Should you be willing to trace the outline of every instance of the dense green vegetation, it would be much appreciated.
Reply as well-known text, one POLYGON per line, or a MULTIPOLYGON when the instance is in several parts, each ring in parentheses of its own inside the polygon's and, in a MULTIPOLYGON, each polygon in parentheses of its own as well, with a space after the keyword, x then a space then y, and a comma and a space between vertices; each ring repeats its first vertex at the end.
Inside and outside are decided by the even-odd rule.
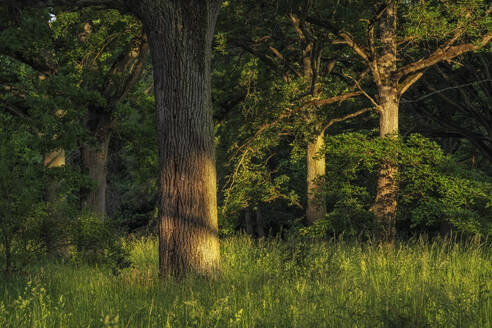
POLYGON ((132 239, 124 244, 134 265, 114 276, 107 267, 72 263, 56 264, 50 261, 41 261, 30 265, 16 275, 1 279, 0 326, 5 327, 291 327, 489 327, 492 323, 492 255, 490 248, 476 239, 464 244, 448 239, 430 242, 420 239, 389 247, 363 243, 349 243, 337 240, 318 242, 307 242, 292 238, 287 240, 276 239, 255 241, 246 236, 222 239, 222 274, 213 281, 191 276, 180 280, 158 280, 156 238, 132 239))
POLYGON ((22 1, 0 0, 0 294, 0 327, 492 327, 492 319, 492 31, 492 5, 486 0, 435 1, 211 0, 28 0, 22 1))

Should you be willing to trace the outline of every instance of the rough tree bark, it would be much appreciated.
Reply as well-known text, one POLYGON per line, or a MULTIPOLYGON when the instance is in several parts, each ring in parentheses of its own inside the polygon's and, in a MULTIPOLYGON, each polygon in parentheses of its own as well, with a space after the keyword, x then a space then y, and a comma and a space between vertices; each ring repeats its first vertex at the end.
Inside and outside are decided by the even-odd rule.
POLYGON ((318 178, 325 175, 326 171, 326 164, 324 155, 319 156, 319 152, 324 148, 324 133, 323 133, 316 136, 314 140, 308 143, 307 148, 307 188, 308 192, 307 197, 307 204, 306 217, 308 224, 312 224, 316 221, 325 217, 326 213, 326 203, 323 198, 316 196, 316 192, 319 188, 316 182, 318 178))
MULTIPOLYGON (((381 43, 382 52, 380 56, 377 60, 377 67, 376 84, 378 88, 380 123, 379 122, 380 136, 383 138, 396 138, 398 131, 398 116, 399 102, 398 81, 394 78, 397 62, 397 47, 396 43, 397 37, 396 30, 397 8, 396 1, 389 3, 379 25, 380 29, 381 43)), ((371 209, 379 226, 379 239, 389 241, 393 241, 396 233, 397 195, 398 188, 396 177, 398 170, 398 165, 396 161, 387 160, 381 163, 378 176, 375 202, 371 209)), ((393 154, 392 158, 397 158, 397 154, 393 154)))
POLYGON ((91 179, 94 183, 93 188, 81 191, 81 207, 96 214, 102 221, 106 216, 106 200, 107 178, 108 153, 111 136, 111 112, 98 108, 91 108, 89 111, 89 117, 87 125, 92 134, 96 139, 94 144, 86 144, 82 146, 81 152, 82 166, 84 171, 91 179))
POLYGON ((156 101, 160 171, 160 192, 159 215, 160 221, 159 256, 160 273, 165 276, 170 275, 178 276, 191 271, 207 275, 213 275, 220 265, 217 213, 215 158, 213 124, 211 108, 211 83, 210 78, 211 44, 213 37, 216 19, 220 8, 220 1, 183 1, 179 0, 159 1, 143 1, 128 3, 132 11, 143 21, 150 47, 154 70, 154 82, 156 101))

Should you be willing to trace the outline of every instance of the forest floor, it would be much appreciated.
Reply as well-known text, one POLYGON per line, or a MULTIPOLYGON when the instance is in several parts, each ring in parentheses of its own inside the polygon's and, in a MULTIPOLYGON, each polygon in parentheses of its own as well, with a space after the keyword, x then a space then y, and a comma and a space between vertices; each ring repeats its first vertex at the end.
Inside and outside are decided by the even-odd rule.
POLYGON ((312 242, 280 239, 256 241, 244 236, 222 239, 222 276, 212 281, 197 277, 189 277, 182 280, 159 280, 157 273, 158 258, 155 238, 134 239, 126 242, 131 255, 132 266, 115 275, 110 268, 67 263, 63 264, 41 260, 15 275, 2 277, 0 284, 0 327, 247 327, 371 327, 492 327, 492 249, 478 242, 458 243, 447 241, 431 242, 415 241, 388 247, 352 242, 312 242))

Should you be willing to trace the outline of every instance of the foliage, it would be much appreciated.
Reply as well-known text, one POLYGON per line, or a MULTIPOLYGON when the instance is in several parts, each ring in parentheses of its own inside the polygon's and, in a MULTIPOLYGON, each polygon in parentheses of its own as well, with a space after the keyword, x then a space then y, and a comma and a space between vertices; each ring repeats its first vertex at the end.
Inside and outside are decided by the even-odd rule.
MULTIPOLYGON (((24 245, 26 250, 30 248, 27 244, 35 239, 36 229, 31 229, 37 225, 36 220, 44 216, 42 200, 42 182, 41 157, 39 153, 32 149, 27 145, 35 143, 35 139, 25 128, 24 124, 18 124, 8 115, 0 114, 0 241, 3 247, 7 264, 5 269, 11 270, 12 258, 16 251, 21 251, 24 245)), ((39 245, 30 245, 35 249, 39 245)))
POLYGON ((90 213, 81 213, 72 225, 71 241, 74 248, 71 253, 72 260, 77 263, 85 261, 91 264, 109 264, 117 273, 118 270, 129 266, 128 255, 120 240, 118 232, 112 224, 106 221, 102 221, 99 217, 90 213))
POLYGON ((302 230, 309 234, 321 234, 325 232, 355 236, 363 233, 369 236, 373 225, 370 207, 375 196, 375 174, 381 162, 395 161, 400 167, 398 179, 399 189, 398 225, 402 231, 437 231, 440 224, 448 222, 460 232, 474 234, 491 235, 492 211, 491 204, 492 180, 479 171, 470 169, 456 163, 450 155, 446 155, 436 143, 415 134, 405 138, 401 138, 394 142, 387 138, 374 139, 367 135, 359 133, 346 133, 327 138, 324 155, 327 159, 327 172, 325 177, 319 181, 323 191, 319 196, 328 198, 330 211, 325 219, 313 226, 302 230), (391 158, 397 149, 399 158, 391 158))

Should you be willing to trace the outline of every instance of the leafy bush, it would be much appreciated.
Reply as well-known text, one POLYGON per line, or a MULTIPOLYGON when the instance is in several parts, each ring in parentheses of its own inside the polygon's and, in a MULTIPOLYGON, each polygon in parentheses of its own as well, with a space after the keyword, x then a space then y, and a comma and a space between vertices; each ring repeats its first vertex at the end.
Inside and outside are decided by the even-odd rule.
POLYGON ((33 245, 29 242, 32 236, 31 223, 38 217, 43 215, 43 210, 41 205, 42 197, 41 183, 42 173, 40 164, 41 158, 39 154, 26 145, 36 143, 33 137, 23 126, 18 124, 8 115, 0 115, 0 242, 3 247, 5 259, 5 270, 11 270, 14 256, 23 249, 33 245))
POLYGON ((128 252, 123 246, 116 229, 110 223, 102 220, 92 213, 86 212, 80 214, 74 223, 72 229, 72 244, 74 248, 72 251, 72 258, 74 262, 87 262, 91 264, 107 264, 113 267, 115 272, 130 265, 128 258, 128 252))
POLYGON ((397 223, 400 231, 416 232, 420 229, 432 232, 437 232, 441 224, 449 223, 458 231, 464 233, 488 235, 492 234, 492 180, 479 170, 471 170, 456 163, 452 157, 444 153, 437 144, 419 135, 412 135, 405 139, 401 138, 395 141, 388 139, 375 138, 359 133, 348 133, 328 137, 324 151, 327 161, 327 171, 325 176, 319 180, 322 192, 317 197, 326 197, 329 205, 329 211, 325 219, 308 228, 303 229, 304 233, 310 235, 338 234, 343 233, 350 236, 358 236, 362 233, 368 234, 374 226, 373 217, 370 208, 375 197, 377 172, 379 163, 386 160, 397 161, 399 168, 398 180, 399 186, 397 223), (398 158, 390 158, 396 146, 398 158))

